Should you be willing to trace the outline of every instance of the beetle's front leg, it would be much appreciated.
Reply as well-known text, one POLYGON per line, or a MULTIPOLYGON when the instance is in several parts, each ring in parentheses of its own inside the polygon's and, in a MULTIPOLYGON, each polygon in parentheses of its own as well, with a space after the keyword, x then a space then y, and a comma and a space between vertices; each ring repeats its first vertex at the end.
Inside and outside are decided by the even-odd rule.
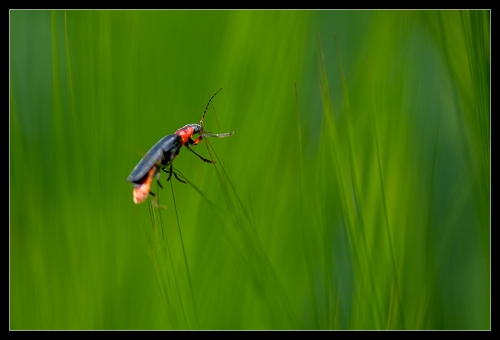
POLYGON ((197 137, 196 140, 193 140, 192 137, 189 137, 188 139, 188 143, 191 145, 195 145, 199 144, 199 143, 202 139, 203 138, 201 135, 197 137))

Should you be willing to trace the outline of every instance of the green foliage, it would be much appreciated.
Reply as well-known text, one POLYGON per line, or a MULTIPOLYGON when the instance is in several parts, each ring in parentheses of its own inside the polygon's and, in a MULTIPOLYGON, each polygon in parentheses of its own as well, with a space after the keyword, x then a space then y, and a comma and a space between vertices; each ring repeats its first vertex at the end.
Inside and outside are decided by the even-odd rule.
POLYGON ((490 11, 24 11, 10 11, 10 329, 46 329, 490 329, 490 11), (235 131, 235 135, 196 146, 197 152, 218 162, 215 166, 204 163, 183 148, 173 165, 190 183, 168 182, 162 173, 163 189, 152 187, 164 209, 154 207, 151 200, 135 206, 127 176, 147 150, 164 136, 189 123, 198 123, 210 95, 224 88, 214 99, 205 119, 205 128, 213 133, 235 131))

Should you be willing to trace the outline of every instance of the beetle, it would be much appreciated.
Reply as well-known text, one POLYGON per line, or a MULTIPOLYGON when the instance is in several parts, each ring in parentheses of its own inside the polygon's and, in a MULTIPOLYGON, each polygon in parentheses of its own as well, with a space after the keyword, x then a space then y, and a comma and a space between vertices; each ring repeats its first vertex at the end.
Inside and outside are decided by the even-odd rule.
POLYGON ((199 144, 202 139, 208 137, 224 138, 233 135, 234 131, 226 133, 215 134, 205 131, 203 125, 206 112, 210 103, 217 93, 223 89, 221 88, 209 99, 199 124, 188 124, 176 130, 174 134, 167 135, 158 141, 145 155, 134 168, 126 180, 134 185, 133 194, 133 199, 134 203, 138 204, 144 201, 149 194, 155 196, 150 190, 151 184, 154 178, 156 178, 158 185, 163 188, 160 182, 160 169, 169 174, 167 181, 174 175, 176 179, 186 184, 187 182, 179 178, 173 170, 172 164, 173 160, 177 157, 182 147, 183 146, 193 153, 206 163, 214 163, 216 162, 203 157, 194 151, 190 146, 199 144), (192 139, 195 135, 199 135, 196 139, 192 139))

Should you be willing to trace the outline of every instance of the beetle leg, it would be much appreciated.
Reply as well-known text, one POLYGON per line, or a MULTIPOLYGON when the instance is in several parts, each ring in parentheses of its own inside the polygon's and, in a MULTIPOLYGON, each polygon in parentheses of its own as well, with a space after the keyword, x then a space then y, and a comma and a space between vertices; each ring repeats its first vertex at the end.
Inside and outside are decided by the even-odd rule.
POLYGON ((187 181, 180 179, 176 173, 174 173, 175 178, 179 181, 185 184, 187 184, 187 181))
POLYGON ((168 179, 166 180, 168 181, 170 180, 172 176, 173 170, 172 162, 170 162, 169 175, 168 179))
POLYGON ((201 135, 197 137, 196 140, 193 140, 192 137, 189 137, 188 139, 188 143, 191 145, 195 145, 199 144, 199 143, 202 139, 203 138, 201 135))
MULTIPOLYGON (((167 207, 158 203, 158 198, 151 190, 149 193, 153 198, 152 202, 154 206, 158 208, 159 209, 166 209, 167 207)), ((158 183, 160 187, 161 188, 163 189, 162 185, 160 183, 158 179, 158 183)))
POLYGON ((172 163, 170 163, 169 170, 167 170, 164 166, 162 169, 164 172, 169 174, 169 177, 167 179, 168 182, 171 178, 173 171, 172 167, 172 163))
POLYGON ((157 202, 157 198, 156 195, 152 201, 152 203, 156 208, 164 210, 167 209, 167 206, 163 205, 161 205, 157 202))
POLYGON ((160 182, 160 173, 157 169, 156 172, 154 176, 155 176, 158 186, 162 189, 163 189, 163 187, 161 183, 160 182))
POLYGON ((210 163, 215 163, 215 161, 209 160, 196 153, 194 150, 192 150, 188 144, 185 144, 185 146, 188 150, 192 152, 205 162, 210 163))
POLYGON ((184 180, 178 177, 178 176, 175 172, 175 171, 170 172, 172 171, 165 169, 165 167, 163 167, 162 170, 166 173, 170 174, 169 179, 170 179, 172 173, 174 173, 173 174, 177 180, 185 184, 187 184, 187 181, 184 180))

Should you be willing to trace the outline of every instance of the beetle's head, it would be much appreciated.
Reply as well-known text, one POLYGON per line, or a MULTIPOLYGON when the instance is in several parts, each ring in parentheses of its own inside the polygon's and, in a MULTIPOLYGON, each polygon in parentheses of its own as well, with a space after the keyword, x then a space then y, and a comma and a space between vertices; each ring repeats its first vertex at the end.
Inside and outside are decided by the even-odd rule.
POLYGON ((210 103, 215 96, 223 88, 221 88, 210 98, 206 106, 199 124, 189 124, 177 130, 175 134, 179 135, 182 139, 182 144, 184 145, 188 144, 192 145, 196 145, 204 138, 209 137, 222 138, 226 137, 231 136, 234 132, 215 134, 205 131, 203 125, 206 112, 210 103), (199 136, 194 139, 195 135, 199 136))
POLYGON ((191 128, 192 126, 193 132, 192 131, 194 137, 195 134, 202 134, 203 130, 203 129, 202 125, 198 124, 190 124, 191 128))

